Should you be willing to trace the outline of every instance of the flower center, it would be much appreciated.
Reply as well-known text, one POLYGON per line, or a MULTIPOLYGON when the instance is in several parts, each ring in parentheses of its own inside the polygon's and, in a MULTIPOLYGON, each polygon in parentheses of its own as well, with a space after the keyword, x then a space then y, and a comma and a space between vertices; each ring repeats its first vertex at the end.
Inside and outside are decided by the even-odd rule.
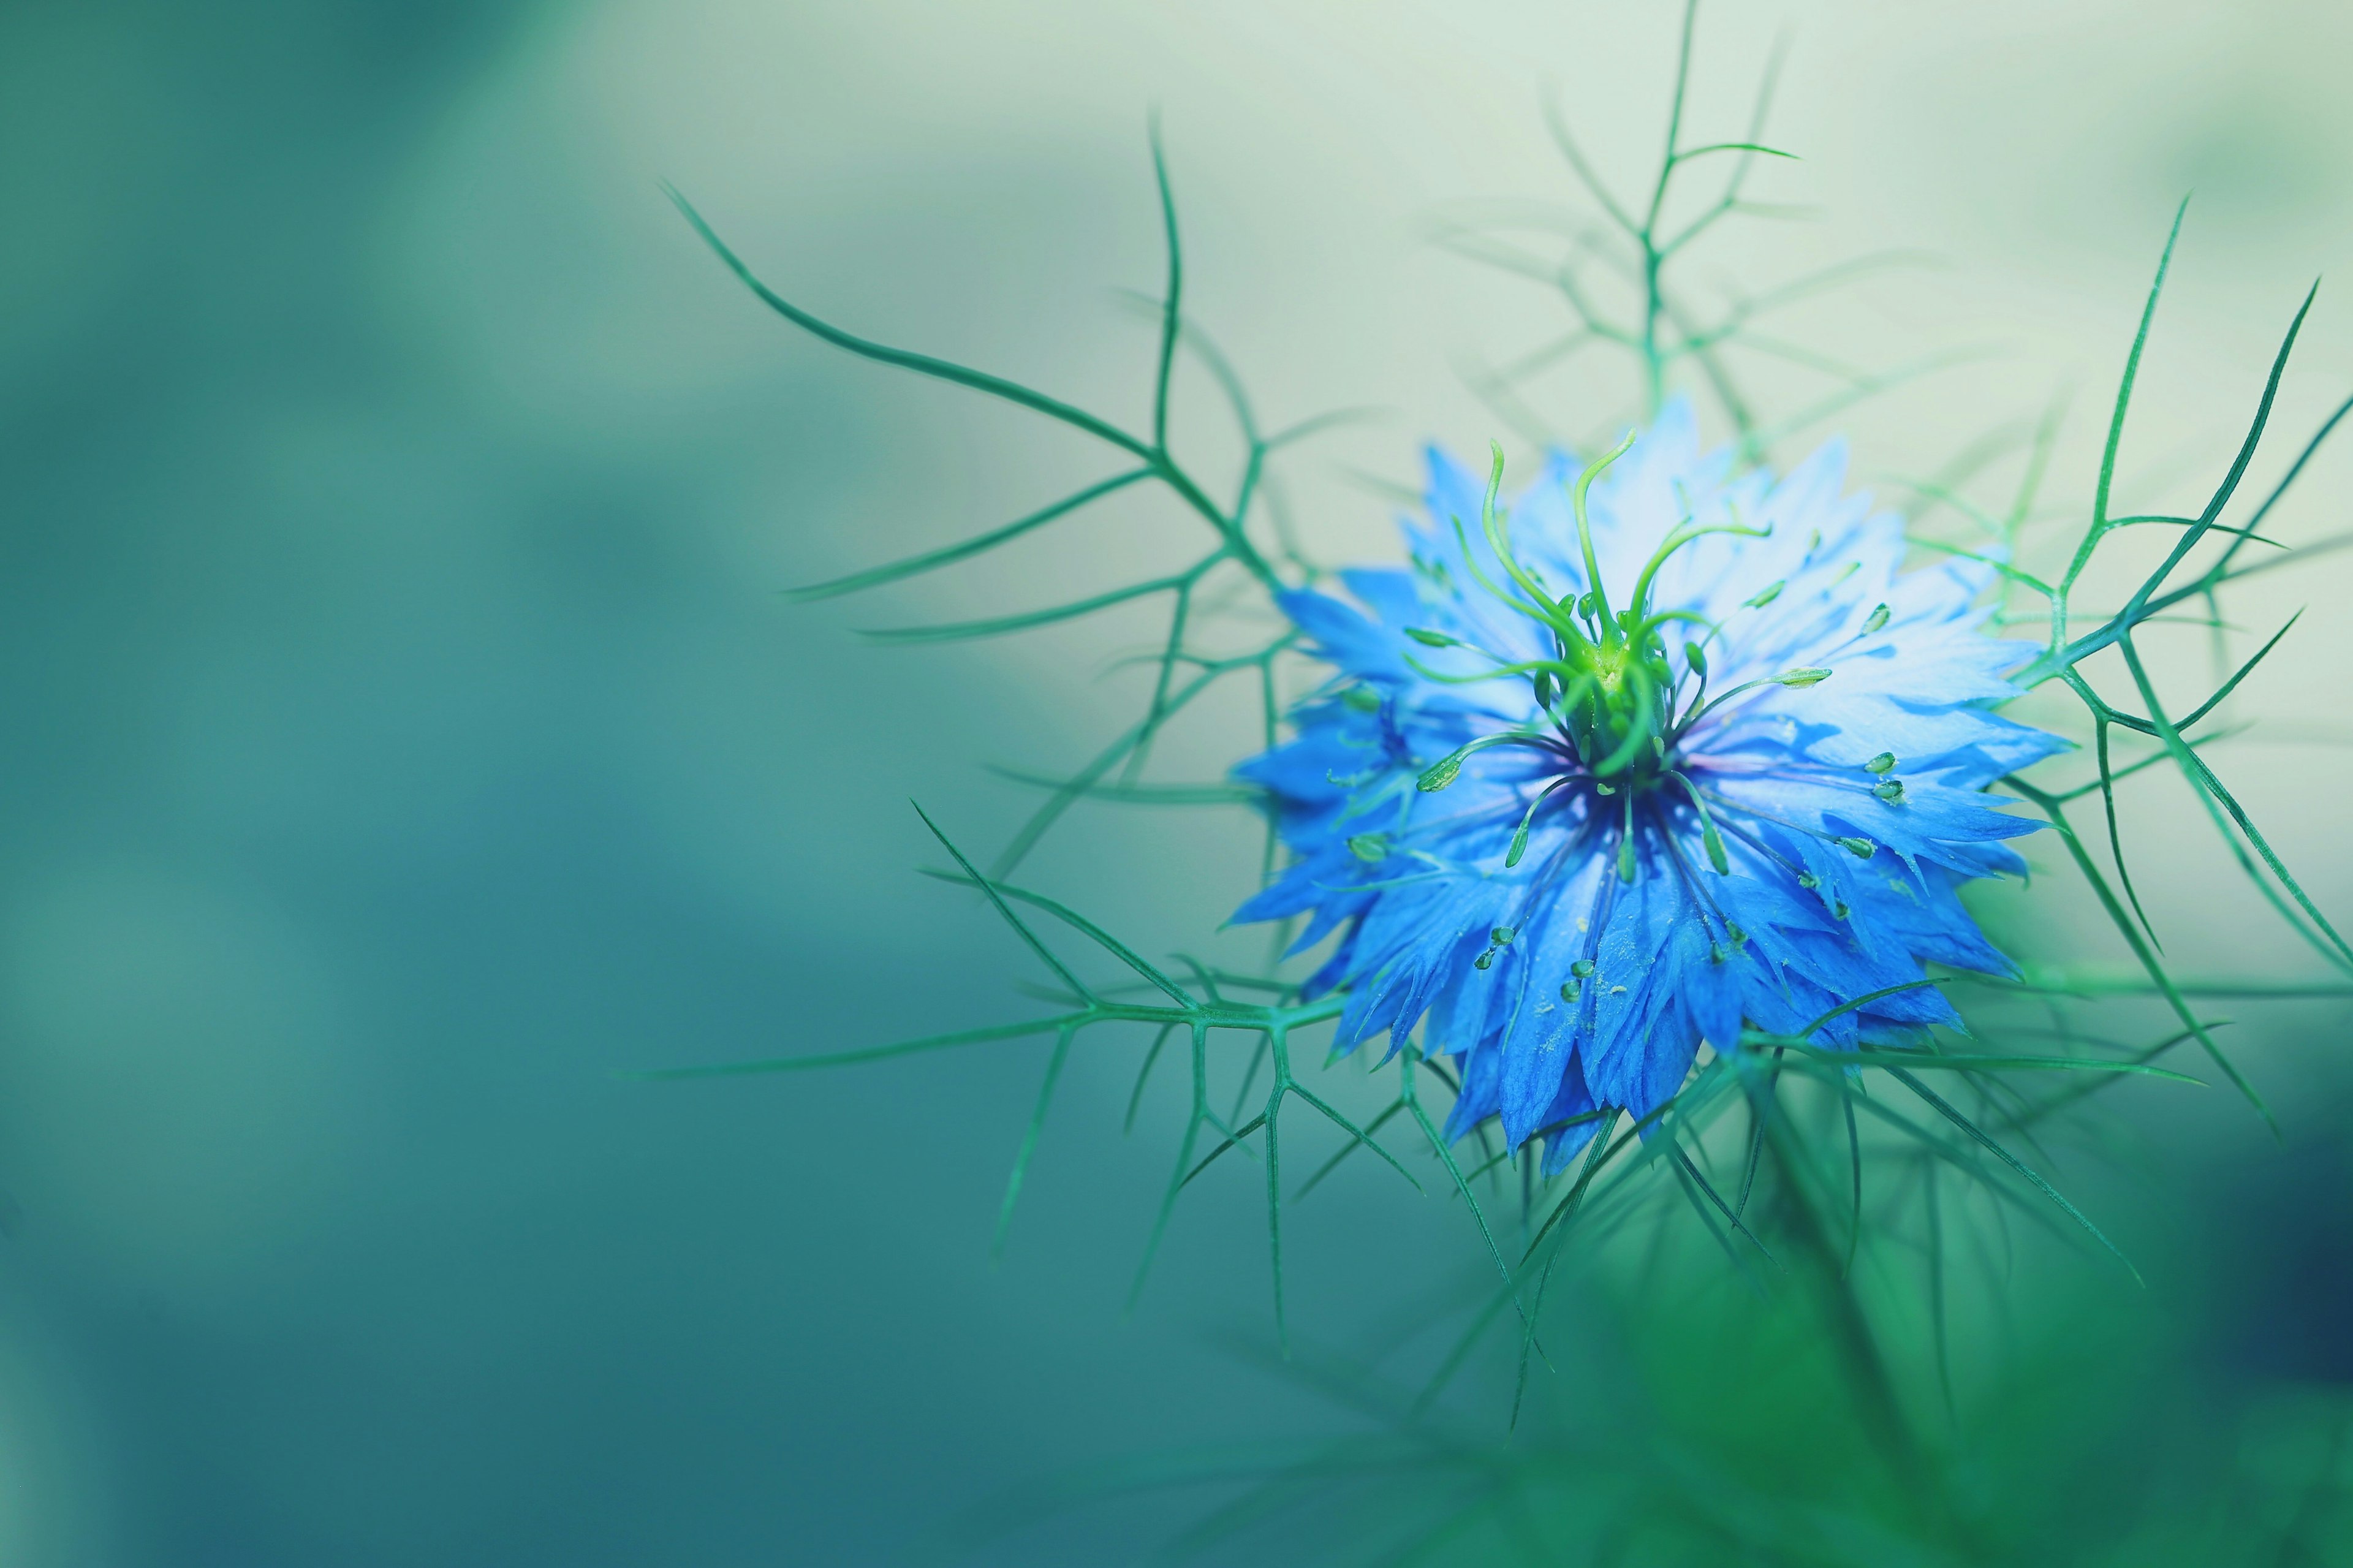
MULTIPOLYGON (((1700 786, 1682 768, 1677 742, 1711 710, 1729 698, 1767 684, 1809 686, 1830 675, 1827 669, 1796 669, 1733 688, 1709 702, 1707 645, 1722 628, 1689 609, 1653 610, 1651 593, 1659 570, 1679 549, 1713 533, 1764 538, 1771 531, 1732 523, 1700 525, 1688 517, 1670 532, 1636 578, 1626 609, 1615 611, 1601 575, 1588 512, 1588 493, 1596 478, 1631 447, 1633 433, 1578 474, 1570 497, 1587 589, 1581 595, 1556 596, 1514 554, 1506 519, 1497 507, 1504 458, 1496 445, 1481 516, 1482 532, 1506 581, 1490 578, 1463 536, 1463 559, 1477 587, 1543 628, 1546 656, 1514 661, 1480 648, 1496 668, 1467 677, 1420 669, 1427 678, 1451 684, 1517 676, 1530 681, 1535 710, 1523 726, 1480 737, 1424 770, 1418 783, 1423 792, 1445 789, 1474 752, 1499 745, 1531 746, 1553 754, 1560 767, 1528 805, 1506 856, 1506 867, 1519 863, 1538 808, 1565 787, 1587 786, 1597 798, 1597 817, 1620 816, 1618 868, 1628 881, 1636 878, 1637 802, 1648 795, 1643 819, 1680 808, 1671 803, 1679 795, 1700 824, 1707 858, 1719 874, 1727 868, 1725 850, 1700 786), (1677 623, 1698 629, 1684 633, 1683 674, 1674 669, 1663 632, 1677 623)), ((1472 647, 1449 633, 1409 627, 1409 636, 1430 647, 1472 647)), ((1761 607, 1780 593, 1776 582, 1747 603, 1761 607)))

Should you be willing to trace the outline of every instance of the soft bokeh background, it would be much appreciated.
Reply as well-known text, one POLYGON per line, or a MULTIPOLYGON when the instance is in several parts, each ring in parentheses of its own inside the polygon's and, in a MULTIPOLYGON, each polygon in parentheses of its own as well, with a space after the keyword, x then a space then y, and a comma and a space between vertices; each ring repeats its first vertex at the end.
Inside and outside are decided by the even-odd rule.
MULTIPOLYGON (((1625 183, 1655 153, 1674 11, 1589 4, 1114 4, 47 5, 0 10, 0 664, 8 744, 0 793, 0 1562, 47 1564, 893 1562, 998 1490, 1103 1455, 1328 1428, 1332 1407, 1220 1339, 1265 1340, 1265 1260, 1250 1179, 1202 1184, 1138 1313, 1119 1314, 1166 1142, 1116 1137, 1129 1055, 1078 1065, 1000 1270, 986 1256, 1001 1174, 1033 1093, 1033 1046, 822 1078, 648 1086, 621 1070, 854 1044, 1012 1015, 1018 952, 977 908, 910 874, 933 857, 908 795, 981 847, 1002 841, 1026 800, 977 763, 1067 764, 1133 696, 1083 676, 1142 623, 943 651, 868 647, 849 627, 1033 605, 1126 569, 1144 507, 1006 563, 839 608, 793 609, 775 591, 995 523, 1104 470, 1075 438, 825 351, 763 314, 696 244, 655 186, 671 178, 781 287, 853 328, 996 367, 1134 419, 1151 341, 1113 292, 1158 279, 1144 119, 1159 107, 1187 227, 1195 308, 1241 364, 1271 421, 1363 403, 1392 415, 1302 455, 1290 472, 1303 526, 1332 554, 1387 554, 1386 509, 1347 470, 1409 479, 1420 438, 1475 450, 1495 426, 1457 374, 1555 329, 1556 304, 1434 250, 1428 224, 1450 202, 1571 194, 1536 110, 1546 81, 1625 183)), ((2127 456, 2134 502, 2177 499, 2222 466, 2301 289, 2353 253, 2353 113, 2340 83, 2353 18, 2330 4, 1725 5, 1702 27, 1694 123, 1731 136, 1772 37, 1794 40, 1762 193, 1825 211, 1715 250, 1700 273, 1762 282, 1855 251, 1919 247, 1944 265, 1875 279, 1803 318, 1813 342, 1880 363, 1961 344, 2003 353, 1852 417, 1861 477, 1928 468, 1984 429, 2081 388, 2052 495, 2085 496, 2097 421, 2174 200, 2198 191, 2127 456)), ((2140 1099, 2121 1179, 2084 1173, 2154 1279, 2094 1308, 2210 1351, 2232 1388, 2344 1380, 2348 1170, 2334 1138, 2343 1009, 2245 1010, 2240 1039, 2287 1130, 2284 1153, 2235 1101, 2140 1099)), ((2296 721, 2298 744, 2242 749, 2236 774, 2330 910, 2353 908, 2340 752, 2326 748, 2353 655, 2344 572, 2319 569, 2247 596, 2249 626, 2316 606, 2248 705, 2296 721)), ((1031 873, 1155 949, 1199 940, 1255 874, 1246 819, 1082 814, 1031 873)), ((1340 1342, 1467 1244, 1459 1221, 1364 1170, 1294 1227, 1295 1311, 1340 1342)), ((2147 894, 2189 968, 2306 973, 2165 787, 2132 795, 2147 894)), ((2353 381, 2353 315, 2326 289, 2282 401, 2289 447, 2353 381)), ((1050 1525, 1003 1561, 1104 1562, 1183 1502, 1050 1525)), ((2335 464, 2279 527, 2306 539, 2346 523, 2335 464)), ((1171 776, 1207 776, 1240 742, 1212 726, 1175 747, 1171 776)), ((1576 435, 1611 412, 1571 378, 1545 395, 1576 435)))

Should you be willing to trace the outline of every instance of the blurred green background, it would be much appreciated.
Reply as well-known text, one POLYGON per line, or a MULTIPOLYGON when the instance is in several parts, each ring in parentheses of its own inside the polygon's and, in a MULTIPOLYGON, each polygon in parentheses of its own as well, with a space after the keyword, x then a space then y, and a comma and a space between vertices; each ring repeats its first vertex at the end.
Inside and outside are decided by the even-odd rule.
MULTIPOLYGON (((1388 556, 1388 509, 1351 471, 1408 479, 1421 438, 1474 451, 1495 427, 1460 374, 1557 329, 1557 304, 1436 250, 1428 226, 1451 202, 1570 195, 1537 110, 1546 82, 1612 171, 1656 156, 1673 7, 1234 0, 1193 4, 42 5, 0 8, 0 659, 8 743, 0 793, 0 1562, 47 1564, 893 1562, 1000 1490, 1111 1454, 1324 1431, 1356 1419, 1229 1346, 1267 1340, 1262 1223, 1250 1179, 1200 1184, 1139 1312, 1119 1310, 1166 1154, 1161 1136, 1117 1137, 1131 1055, 1077 1064, 1001 1269, 986 1258, 1001 1177, 1032 1096, 1035 1046, 825 1077, 649 1086, 622 1070, 840 1047, 1014 1016, 1018 951, 968 901, 910 875, 934 855, 907 797, 979 847, 1001 843, 1028 801, 977 763, 1069 764, 1127 710, 1131 689, 1085 674, 1134 642, 1140 621, 949 650, 872 648, 851 627, 1019 608, 1127 572, 1156 511, 877 601, 796 610, 776 592, 997 523, 1103 471, 1072 438, 834 354, 765 317, 695 242, 655 185, 675 180, 772 281, 850 327, 1020 375, 1126 419, 1144 408, 1151 333, 1114 296, 1159 279, 1144 117, 1159 107, 1187 230, 1195 310, 1240 363, 1271 423, 1349 404, 1389 409, 1292 466, 1302 525, 1330 557, 1388 556)), ((1923 469, 2070 383, 2082 389, 2052 494, 2086 495, 2097 421, 2175 199, 2198 191, 2126 460, 2151 501, 2220 468, 2302 288, 2353 252, 2353 114, 2338 80, 2353 18, 2331 4, 2000 4, 1725 5, 1702 26, 1694 120, 1734 135, 1773 36, 1792 36, 1768 194, 1824 211, 1717 250, 1705 268, 1756 283, 1864 249, 1924 248, 1944 265, 1871 280, 1804 318, 1810 342, 1878 363, 1959 344, 2002 353, 1854 415, 1858 478, 1923 469)), ((2236 1101, 2132 1089, 2113 1155, 2072 1163, 2153 1281, 2070 1285, 2118 1380, 2196 1374, 2242 1405, 2352 1381, 2342 1006, 2247 1011, 2236 1037, 2287 1129, 2284 1151, 2236 1101)), ((2339 734, 2353 626, 2333 566, 2248 595, 2249 626, 2317 608, 2245 700, 2299 743, 2242 750, 2236 777, 2328 910, 2353 909, 2339 734)), ((1253 884, 1257 847, 1243 816, 1081 815, 1031 871, 1152 950, 1194 942, 1253 884)), ((1355 1170, 1295 1230, 1294 1320, 1334 1344, 1383 1322, 1404 1288, 1476 1255, 1459 1218, 1355 1170)), ((2302 973, 2181 800, 2155 787, 2127 799, 2153 910, 2199 972, 2302 973)), ((1116 1561, 1194 1506, 1183 1495, 1057 1519, 993 1561, 1116 1561)), ((2281 405, 2287 449, 2353 382, 2353 315, 2326 289, 2281 405)), ((1172 742, 1168 776, 1208 777, 1245 742, 1230 722, 1172 742)), ((2342 465, 2321 465, 2284 534, 2346 523, 2342 465)), ((1546 394, 1577 437, 1610 416, 1572 377, 1546 394)), ((2064 1459, 2097 1466, 2127 1428, 2089 1423, 2064 1459)), ((2021 939, 2065 947, 2074 907, 2060 901, 2021 939)))

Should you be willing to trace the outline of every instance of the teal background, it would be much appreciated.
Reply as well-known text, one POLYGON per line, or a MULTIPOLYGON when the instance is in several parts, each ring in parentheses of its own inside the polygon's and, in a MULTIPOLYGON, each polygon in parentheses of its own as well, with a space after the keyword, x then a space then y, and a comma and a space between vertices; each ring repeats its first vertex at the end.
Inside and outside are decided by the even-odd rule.
MULTIPOLYGON (((11 5, 0 14, 0 1562, 52 1565, 899 1562, 1003 1489, 1114 1454, 1327 1430, 1360 1420, 1268 1366, 1262 1221, 1248 1178, 1201 1185, 1137 1314, 1120 1307, 1166 1157, 1165 1124, 1118 1139, 1131 1050, 1077 1066, 1000 1269, 987 1258, 1001 1177, 1034 1093, 1034 1045, 810 1078, 647 1085, 628 1069, 843 1047, 1013 1016, 1019 951, 971 901, 911 875, 936 857, 906 798, 979 848, 1003 841, 1026 799, 977 763, 1067 764, 1127 710, 1129 687, 1086 679, 1142 622, 944 651, 871 648, 851 627, 1010 609, 1120 579, 1179 525, 1146 506, 1001 563, 841 606, 793 608, 776 591, 996 523, 1104 471, 1072 438, 828 353, 763 315, 696 244, 655 187, 674 179, 772 280, 849 326, 1008 371, 1136 418, 1151 340, 1111 292, 1159 278, 1143 121, 1158 105, 1188 230, 1197 303, 1276 420, 1356 403, 1392 411, 1294 467, 1303 525, 1334 557, 1387 554, 1386 509, 1347 470, 1407 478, 1424 436, 1474 451, 1493 426, 1454 373, 1552 326, 1545 300, 1434 253, 1422 236, 1443 202, 1566 189, 1535 106, 1553 79, 1608 167, 1639 169, 1655 139, 1672 15, 1605 6, 616 4, 597 5, 11 5)), ((1721 254, 1727 277, 1893 244, 1944 256, 1804 318, 1816 341, 1878 361, 1979 341, 2005 354, 1855 416, 1859 475, 1922 468, 2071 379, 2082 389, 2057 483, 2084 495, 2096 419, 2175 197, 2199 190, 2136 435, 2152 499, 2219 467, 2301 288, 2349 253, 2344 16, 2329 5, 1995 5, 1946 11, 1818 5, 1707 19, 1699 91, 1729 133, 1774 30, 1797 40, 1775 139, 1807 154, 1776 188, 1830 215, 1721 254)), ((2287 1154, 2221 1093, 2191 1105, 2134 1089, 2118 1160, 2075 1165, 2154 1279, 2084 1310, 2175 1347, 2135 1367, 2208 1366, 2229 1394, 2343 1383, 2348 1173, 2336 1136, 2341 1007, 2248 1014, 2246 1058, 2283 1111, 2287 1154)), ((2353 883, 2341 797, 2342 567, 2251 594, 2249 625, 2319 608, 2247 700, 2303 743, 2246 752, 2246 792, 2332 910, 2353 883)), ((1153 950, 1198 942, 1256 875, 1249 821, 1091 813, 1031 872, 1153 950)), ((1295 1227, 1296 1320, 1344 1344, 1476 1245, 1453 1215, 1357 1169, 1295 1227)), ((2158 854, 2142 886, 2201 972, 2302 973, 2295 954, 2237 905, 2183 801, 2147 789, 2128 803, 2158 854)), ((1059 1518, 994 1560, 1103 1563, 1188 1514, 1185 1496, 1059 1518)), ((2300 432, 2353 381, 2353 321, 2324 292, 2282 419, 2300 432)), ((1248 737, 1238 710, 1171 742, 1168 777, 1209 778, 1248 737)), ((2020 937, 2069 953, 2082 925, 2058 902, 2020 937)), ((1609 397, 1556 388, 1570 434, 1607 423, 1609 397)), ((2343 522, 2325 467, 2290 531, 2343 522)))

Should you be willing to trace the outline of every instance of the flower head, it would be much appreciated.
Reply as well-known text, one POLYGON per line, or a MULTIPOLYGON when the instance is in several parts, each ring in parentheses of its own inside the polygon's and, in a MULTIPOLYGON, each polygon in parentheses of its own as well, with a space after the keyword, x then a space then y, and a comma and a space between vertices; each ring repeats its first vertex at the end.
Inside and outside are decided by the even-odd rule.
POLYGON ((1271 795, 1294 862, 1235 918, 1308 917, 1298 950, 1340 934, 1310 992, 1345 988, 1341 1048, 1388 1033, 1394 1048, 1427 1016, 1426 1050, 1454 1056, 1463 1081, 1450 1135, 1498 1113, 1511 1145, 1544 1135, 1555 1171, 1613 1108, 1644 1117, 1681 1088, 1702 1041, 1735 1050, 1743 1026, 1849 1047, 1959 1022, 1922 966, 2011 973, 1957 900, 1963 880, 2024 868, 2004 841, 2040 825, 2005 813, 1984 787, 2065 743, 1991 712, 2029 646, 1982 633, 1986 567, 1957 562, 1905 572, 1901 521, 1842 492, 1843 452, 1830 446, 1783 478, 1701 452, 1688 410, 1676 405, 1645 437, 1580 469, 1560 457, 1506 510, 1499 451, 1487 488, 1433 449, 1427 527, 1406 525, 1414 567, 1341 574, 1360 610, 1313 590, 1284 594, 1283 606, 1337 676, 1293 714, 1298 735, 1237 770, 1271 795))

